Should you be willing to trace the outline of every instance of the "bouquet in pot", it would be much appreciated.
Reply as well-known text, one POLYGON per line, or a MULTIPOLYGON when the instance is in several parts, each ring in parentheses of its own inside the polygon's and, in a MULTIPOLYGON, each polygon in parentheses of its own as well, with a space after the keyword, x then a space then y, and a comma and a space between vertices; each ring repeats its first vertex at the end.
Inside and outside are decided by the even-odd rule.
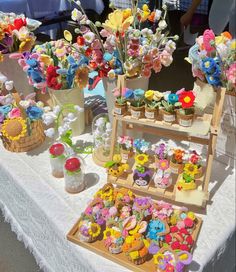
POLYGON ((214 32, 210 28, 203 33, 203 36, 199 36, 196 40, 196 44, 189 49, 189 55, 187 59, 192 65, 192 70, 193 76, 198 78, 202 81, 206 82, 211 85, 215 87, 223 86, 229 91, 236 91, 236 62, 235 58, 236 48, 236 41, 232 37, 229 32, 222 32, 220 36, 215 36, 214 32))
POLYGON ((61 90, 70 89, 76 87, 82 89, 88 84, 88 75, 89 71, 87 53, 81 54, 76 47, 77 46, 72 44, 72 37, 69 31, 64 31, 64 35, 66 39, 62 39, 60 40, 47 42, 41 45, 36 45, 31 53, 27 52, 22 54, 17 53, 11 54, 10 58, 16 58, 23 69, 27 74, 29 79, 29 84, 40 90, 44 93, 46 92, 46 88, 48 87, 54 90, 61 90))
POLYGON ((129 78, 141 76, 150 77, 152 69, 157 73, 161 71, 162 66, 168 66, 173 62, 172 54, 176 47, 174 40, 178 40, 178 36, 170 37, 166 31, 167 25, 165 20, 167 12, 167 7, 163 5, 163 11, 157 9, 151 12, 147 5, 143 5, 142 9, 138 8, 138 3, 132 2, 132 8, 123 10, 117 9, 112 11, 109 15, 105 23, 97 22, 95 24, 88 19, 79 1, 69 1, 75 3, 79 6, 72 11, 72 19, 78 23, 78 27, 75 32, 79 34, 77 38, 77 43, 83 47, 85 35, 90 37, 91 51, 91 62, 95 70, 98 70, 98 78, 106 77, 113 79, 120 74, 124 74, 129 78), (147 27, 143 28, 145 24, 153 24, 158 26, 153 29, 147 27))
POLYGON ((0 56, 7 53, 18 52, 30 51, 35 42, 36 38, 32 31, 36 29, 41 23, 37 21, 26 18, 23 14, 17 15, 14 13, 6 13, 0 12, 0 56))

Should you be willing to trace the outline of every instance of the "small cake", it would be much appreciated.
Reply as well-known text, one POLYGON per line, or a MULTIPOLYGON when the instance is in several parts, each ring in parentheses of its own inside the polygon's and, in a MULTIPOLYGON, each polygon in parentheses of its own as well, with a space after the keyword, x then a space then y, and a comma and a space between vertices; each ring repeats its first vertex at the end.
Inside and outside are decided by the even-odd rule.
POLYGON ((103 233, 103 238, 105 246, 112 254, 118 254, 122 252, 122 247, 124 240, 122 236, 121 230, 117 227, 115 227, 115 226, 111 228, 107 227, 103 233))
POLYGON ((77 235, 80 240, 80 241, 90 243, 96 241, 96 240, 100 234, 101 230, 101 229, 100 225, 96 223, 90 218, 85 218, 80 220, 78 228, 78 231, 77 235))
POLYGON ((128 236, 125 239, 125 241, 122 247, 123 252, 125 253, 130 261, 137 265, 143 264, 146 260, 148 255, 148 250, 149 244, 147 240, 145 239, 144 238, 142 234, 138 233, 136 233, 136 234, 128 236))

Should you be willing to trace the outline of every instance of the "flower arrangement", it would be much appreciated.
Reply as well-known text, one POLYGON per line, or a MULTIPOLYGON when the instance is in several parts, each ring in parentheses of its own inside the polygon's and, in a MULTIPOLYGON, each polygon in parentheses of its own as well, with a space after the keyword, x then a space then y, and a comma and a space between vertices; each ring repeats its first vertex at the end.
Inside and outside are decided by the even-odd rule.
POLYGON ((195 179, 200 178, 202 175, 203 169, 202 165, 203 167, 203 159, 201 155, 195 150, 191 150, 188 155, 188 162, 194 165, 197 165, 198 171, 199 172, 194 175, 195 179))
POLYGON ((135 162, 136 164, 135 169, 133 173, 133 179, 135 183, 139 186, 147 186, 149 183, 151 179, 152 175, 152 171, 146 166, 145 165, 149 160, 149 156, 143 153, 144 154, 139 154, 135 155, 135 162))
POLYGON ((161 143, 157 143, 153 145, 152 146, 152 151, 154 151, 155 155, 156 162, 160 161, 158 160, 163 160, 168 158, 168 155, 169 149, 167 144, 163 142, 159 142, 161 143))
POLYGON ((145 95, 145 117, 149 119, 157 119, 158 112, 158 108, 160 104, 160 102, 164 95, 158 91, 148 90, 147 92, 146 90, 144 97, 145 95))
POLYGON ((121 151, 119 152, 121 152, 122 160, 126 161, 132 154, 133 148, 133 138, 129 136, 119 136, 117 140, 118 143, 121 151))
POLYGON ((125 94, 127 90, 127 88, 123 88, 120 90, 119 88, 115 88, 113 91, 113 95, 115 96, 115 100, 114 113, 120 115, 124 115, 127 111, 127 100, 125 94))
POLYGON ((141 153, 139 154, 146 153, 150 150, 151 144, 151 143, 146 141, 143 139, 135 139, 133 142, 133 146, 135 149, 136 153, 141 153))
POLYGON ((174 122, 176 118, 176 109, 179 104, 179 102, 178 104, 179 99, 178 95, 175 93, 167 93, 166 95, 165 93, 164 99, 161 100, 161 107, 163 118, 164 121, 170 123, 174 122))
POLYGON ((164 159, 160 159, 157 165, 157 167, 158 169, 154 177, 154 180, 155 186, 159 188, 164 189, 168 188, 172 184, 172 180, 171 173, 172 173, 169 167, 169 163, 168 160, 164 159))
POLYGON ((22 68, 27 74, 29 80, 29 84, 45 93, 47 87, 53 90, 64 90, 78 87, 81 91, 88 83, 88 72, 89 74, 88 58, 80 53, 76 46, 72 44, 72 36, 68 37, 66 30, 64 34, 66 38, 60 40, 47 42, 40 45, 36 45, 31 53, 25 53, 21 54, 19 53, 11 54, 9 58, 18 59, 18 62, 22 68))
POLYGON ((189 163, 188 163, 184 165, 183 173, 181 177, 177 182, 176 185, 177 189, 181 191, 182 190, 192 190, 196 189, 195 176, 195 175, 199 174, 198 168, 197 165, 189 163))
POLYGON ((215 87, 223 86, 229 91, 236 91, 236 82, 235 78, 236 64, 235 58, 236 46, 236 41, 232 37, 229 32, 222 32, 220 36, 215 36, 214 32, 210 28, 204 31, 203 35, 198 37, 194 46, 190 48, 189 53, 188 60, 192 65, 192 70, 193 76, 198 78, 203 81, 205 81, 209 84, 215 87))
POLYGON ((108 19, 102 24, 99 22, 94 23, 89 20, 82 7, 80 1, 70 0, 79 6, 72 11, 72 19, 78 23, 78 27, 75 32, 79 34, 76 42, 83 48, 86 41, 90 54, 91 62, 95 70, 98 70, 99 78, 108 77, 113 80, 117 75, 124 74, 129 78, 141 76, 150 77, 152 68, 157 73, 161 71, 162 66, 168 66, 173 62, 172 54, 176 47, 174 40, 178 40, 178 36, 168 36, 167 25, 165 20, 167 12, 166 4, 163 7, 163 11, 158 10, 150 11, 147 5, 144 5, 141 10, 137 5, 133 3, 132 8, 123 10, 118 9, 114 10, 108 15, 108 19), (148 28, 141 29, 146 22, 158 24, 158 27, 153 30, 148 28))
POLYGON ((23 99, 16 93, 10 93, 13 89, 13 82, 5 81, 6 88, 9 93, 5 96, 0 96, 0 130, 4 146, 8 149, 14 151, 18 152, 23 151, 27 151, 39 145, 44 141, 45 137, 44 132, 43 134, 42 118, 44 111, 42 102, 35 102, 34 97, 34 93, 29 95, 23 99), (38 133, 38 136, 35 135, 38 133))
POLYGON ((176 174, 180 174, 183 170, 183 164, 186 159, 186 152, 183 150, 178 148, 174 148, 169 152, 171 155, 170 164, 170 168, 172 172, 172 173, 176 174))
POLYGON ((41 23, 37 21, 26 18, 23 14, 17 15, 14 13, 6 13, 0 12, 0 59, 2 58, 1 55, 3 54, 15 52, 21 52, 30 51, 34 44, 36 39, 32 31, 36 29, 41 23))
POLYGON ((105 231, 103 233, 103 238, 105 246, 106 247, 107 247, 109 251, 113 254, 119 254, 121 251, 122 253, 122 247, 124 240, 124 239, 122 236, 122 234, 119 228, 115 227, 111 228, 107 227, 105 231))
POLYGON ((194 109, 195 93, 194 95, 193 91, 189 91, 181 90, 183 91, 179 92, 179 100, 177 100, 181 103, 181 107, 177 110, 177 117, 178 121, 181 126, 187 126, 187 127, 192 125, 192 123, 194 116, 194 109))
POLYGON ((129 165, 126 163, 122 163, 121 161, 122 159, 120 155, 117 154, 113 156, 113 160, 106 163, 105 163, 104 167, 107 168, 108 172, 108 175, 110 175, 117 178, 124 174, 129 168, 129 165))

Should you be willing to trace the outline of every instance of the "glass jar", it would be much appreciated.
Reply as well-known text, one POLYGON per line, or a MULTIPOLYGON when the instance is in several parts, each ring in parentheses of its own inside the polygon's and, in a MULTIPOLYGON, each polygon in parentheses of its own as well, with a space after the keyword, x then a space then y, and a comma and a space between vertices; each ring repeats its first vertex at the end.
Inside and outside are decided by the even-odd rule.
POLYGON ((58 142, 56 143, 55 143, 49 148, 50 158, 51 172, 54 177, 59 178, 63 178, 64 176, 64 170, 63 170, 65 162, 65 158, 66 150, 64 144, 58 142))
POLYGON ((64 171, 65 189, 66 191, 73 194, 78 193, 84 190, 85 186, 84 171, 84 162, 82 158, 76 155, 73 155, 66 159, 64 167, 64 171))

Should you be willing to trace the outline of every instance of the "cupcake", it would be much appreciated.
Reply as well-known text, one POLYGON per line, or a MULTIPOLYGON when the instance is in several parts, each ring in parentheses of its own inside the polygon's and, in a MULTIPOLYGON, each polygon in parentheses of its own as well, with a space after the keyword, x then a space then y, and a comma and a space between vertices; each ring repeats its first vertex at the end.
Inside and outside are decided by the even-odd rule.
POLYGON ((85 218, 80 220, 78 228, 78 233, 77 235, 80 240, 80 241, 90 243, 96 241, 96 240, 100 234, 101 230, 101 229, 100 225, 94 222, 95 221, 90 219, 92 218, 85 218))
POLYGON ((148 255, 148 249, 149 245, 148 241, 139 233, 135 233, 137 234, 127 236, 122 247, 123 252, 124 252, 130 261, 137 265, 143 264, 146 260, 148 255))
POLYGON ((119 228, 117 227, 113 227, 111 228, 107 227, 103 233, 103 238, 105 247, 109 250, 110 253, 114 254, 118 254, 122 252, 122 247, 124 240, 122 236, 122 234, 119 228))

